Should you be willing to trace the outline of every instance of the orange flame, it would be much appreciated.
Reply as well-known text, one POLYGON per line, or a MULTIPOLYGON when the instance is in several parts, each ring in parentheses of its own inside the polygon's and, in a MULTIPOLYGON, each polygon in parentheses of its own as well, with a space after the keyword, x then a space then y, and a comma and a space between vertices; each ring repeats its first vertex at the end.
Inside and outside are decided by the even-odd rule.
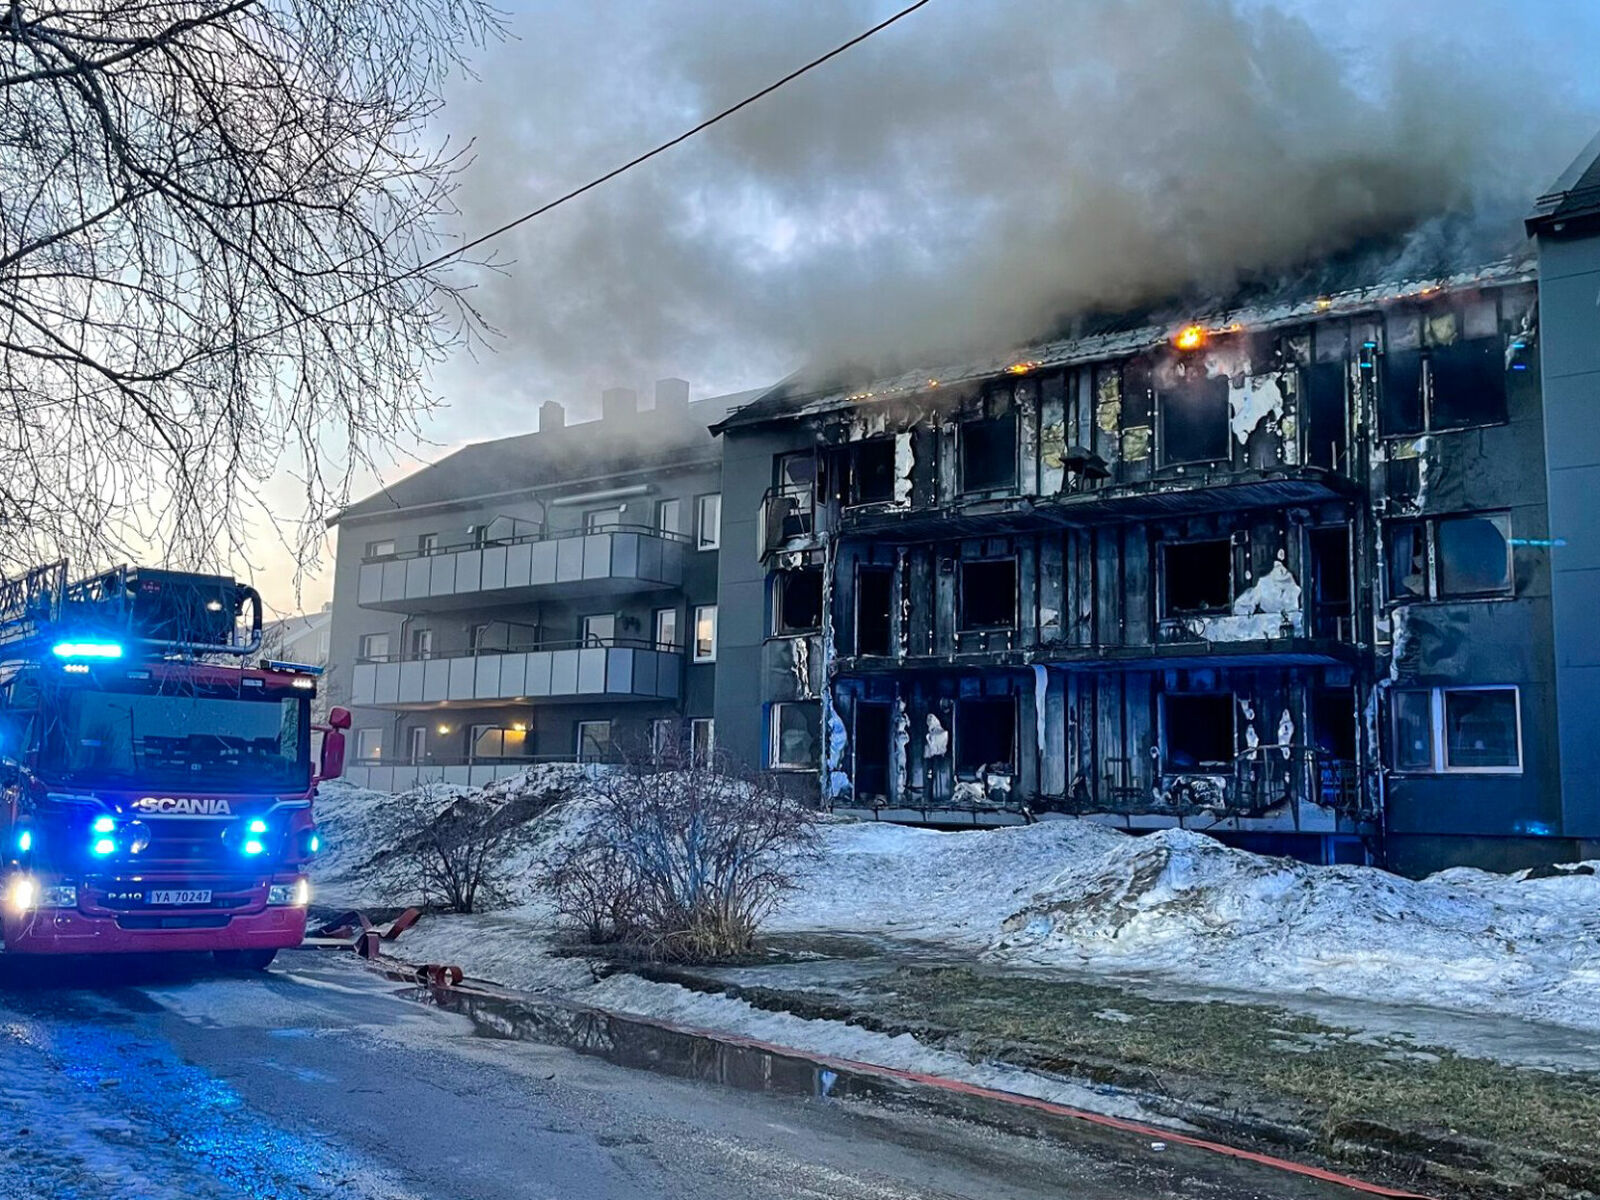
POLYGON ((1207 339, 1206 331, 1200 325, 1190 325, 1181 330, 1175 338, 1175 344, 1181 351, 1191 351, 1199 348, 1204 345, 1207 339))

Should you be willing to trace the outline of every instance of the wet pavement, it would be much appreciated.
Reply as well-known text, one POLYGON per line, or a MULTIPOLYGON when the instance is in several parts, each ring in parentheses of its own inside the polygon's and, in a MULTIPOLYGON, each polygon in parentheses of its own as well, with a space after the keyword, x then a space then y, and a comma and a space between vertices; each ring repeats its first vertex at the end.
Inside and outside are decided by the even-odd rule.
POLYGON ((99 962, 47 970, 26 959, 0 962, 0 1199, 137 1200, 306 1197, 596 1200, 964 1197, 1022 1200, 1039 1197, 1248 1199, 1350 1196, 1343 1189, 1108 1131, 1008 1130, 926 1109, 789 1059, 651 1039, 639 1032, 482 1006, 440 1006, 342 956, 297 952, 263 975, 218 975, 200 966, 99 962))

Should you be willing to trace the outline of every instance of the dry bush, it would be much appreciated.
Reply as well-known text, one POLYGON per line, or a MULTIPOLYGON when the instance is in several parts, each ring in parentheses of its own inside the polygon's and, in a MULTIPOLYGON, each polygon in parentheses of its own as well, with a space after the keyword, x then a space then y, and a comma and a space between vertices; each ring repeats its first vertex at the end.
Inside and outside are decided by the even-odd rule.
POLYGON ((814 842, 815 813, 788 797, 773 777, 740 770, 729 761, 670 754, 664 762, 633 758, 596 776, 580 817, 581 827, 547 855, 542 883, 553 895, 558 911, 577 923, 591 942, 631 945, 656 957, 698 962, 741 953, 753 947, 756 931, 785 891, 792 889, 814 842))

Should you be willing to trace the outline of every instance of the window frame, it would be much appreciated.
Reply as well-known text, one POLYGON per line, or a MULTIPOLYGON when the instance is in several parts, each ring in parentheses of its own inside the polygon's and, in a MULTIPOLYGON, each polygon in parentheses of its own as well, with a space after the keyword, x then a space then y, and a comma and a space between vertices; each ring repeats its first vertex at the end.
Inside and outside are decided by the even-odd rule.
POLYGON ((382 727, 362 727, 355 730, 355 737, 353 741, 354 760, 358 762, 383 762, 382 743, 384 739, 384 731, 382 727), (369 754, 365 745, 369 734, 378 743, 369 754))
POLYGON ((717 603, 693 606, 689 643, 691 650, 691 659, 694 664, 713 663, 717 660, 718 608, 717 603), (710 650, 703 655, 700 648, 700 625, 702 613, 710 613, 710 650))
POLYGON ((1401 695, 1424 695, 1428 697, 1429 729, 1431 760, 1428 768, 1396 766, 1392 761, 1386 766, 1391 773, 1405 776, 1484 775, 1521 776, 1526 770, 1521 703, 1521 684, 1471 684, 1399 688, 1392 691, 1388 722, 1390 743, 1388 758, 1396 759, 1398 746, 1397 707, 1392 698, 1401 695), (1447 693, 1500 692, 1512 692, 1514 705, 1516 765, 1484 766, 1456 766, 1449 762, 1447 693))
POLYGON ((850 443, 846 458, 847 477, 841 498, 841 507, 845 509, 895 503, 895 483, 894 466, 897 456, 897 435, 887 434, 863 439, 850 443), (881 446, 888 449, 890 468, 890 482, 887 496, 863 497, 861 493, 861 461, 864 454, 870 451, 877 451, 881 446))
POLYGON ((957 426, 957 467, 959 492, 962 496, 1015 494, 1019 491, 1022 479, 1020 460, 1020 423, 1013 405, 1001 414, 973 416, 959 422, 957 426), (1011 470, 1008 482, 981 485, 968 482, 968 457, 967 453, 969 430, 979 426, 997 426, 1002 423, 1009 423, 1011 427, 1011 470))
POLYGON ((652 627, 654 647, 657 651, 672 653, 681 652, 683 645, 677 636, 679 632, 678 623, 679 609, 675 606, 654 609, 652 627), (663 617, 671 617, 672 637, 666 640, 662 635, 663 617))
POLYGON ((772 771, 789 772, 816 772, 820 770, 823 732, 822 723, 821 702, 817 700, 772 701, 768 706, 767 721, 767 768, 772 771), (813 708, 817 715, 817 731, 814 740, 814 761, 802 764, 785 762, 780 759, 779 753, 781 745, 782 717, 783 710, 790 707, 813 708))
POLYGON ((425 661, 433 657, 433 637, 434 631, 432 627, 421 627, 411 629, 411 644, 409 649, 411 661, 425 661))
MULTIPOLYGON (((957 696, 950 720, 950 758, 952 773, 956 779, 969 782, 982 780, 981 771, 963 765, 962 736, 959 731, 962 723, 961 713, 963 706, 977 704, 1009 707, 1011 715, 1011 744, 1007 764, 1013 775, 1020 770, 1021 736, 1020 722, 1021 716, 1018 698, 1015 694, 1002 695, 957 696)), ((993 766, 987 760, 979 766, 993 766)))
POLYGON ((419 534, 417 548, 419 555, 429 555, 436 552, 439 548, 439 534, 435 532, 419 534))
POLYGON ((823 609, 826 597, 826 580, 823 566, 809 565, 774 570, 771 574, 771 638, 789 638, 813 636, 821 632, 825 616, 823 609), (789 626, 784 610, 785 588, 790 576, 798 575, 803 573, 815 573, 817 577, 818 598, 816 623, 808 626, 789 626))
POLYGON ((1383 582, 1387 604, 1443 603, 1511 599, 1517 598, 1513 512, 1509 509, 1489 509, 1393 518, 1383 523, 1383 582), (1506 541, 1506 582, 1503 588, 1488 590, 1444 592, 1441 587, 1439 526, 1447 521, 1488 520, 1497 523, 1506 541), (1397 592, 1393 572, 1396 531, 1420 526, 1423 534, 1423 593, 1397 592))
POLYGON ((372 663, 392 661, 392 654, 390 648, 392 641, 392 633, 385 631, 362 634, 358 646, 358 661, 372 663), (376 640, 381 638, 384 648, 381 654, 374 654, 371 649, 376 640))
POLYGON ((681 497, 657 499, 655 507, 655 529, 660 533, 679 535, 683 532, 680 528, 682 504, 681 497), (671 519, 669 524, 668 519, 669 513, 671 519))
POLYGON ((617 613, 611 612, 582 614, 579 618, 579 643, 584 648, 603 648, 616 644, 617 613), (610 633, 598 636, 590 631, 590 621, 604 620, 610 622, 610 633))
POLYGON ((1018 631, 1021 623, 1021 597, 1020 556, 1014 553, 973 558, 963 558, 958 561, 956 632, 962 634, 979 634, 1018 631), (967 568, 992 563, 1010 563, 1012 578, 1011 582, 1012 602, 1009 622, 1002 624, 972 624, 968 622, 967 579, 967 568))
POLYGON ((713 764, 715 753, 715 720, 710 717, 690 718, 688 732, 689 742, 688 749, 690 766, 708 767, 713 764), (704 746, 700 746, 700 735, 703 728, 705 736, 704 746))
POLYGON ((366 559, 372 559, 393 557, 397 552, 397 543, 393 537, 372 540, 366 543, 364 557, 366 559), (386 546, 388 549, 379 549, 386 546))
POLYGON ((695 543, 697 551, 714 551, 720 549, 721 517, 722 496, 720 492, 699 494, 696 498, 696 539, 695 543), (713 510, 710 521, 706 520, 708 504, 713 510), (711 527, 710 537, 706 536, 708 523, 711 527))
POLYGON ((619 504, 614 505, 604 505, 584 510, 582 517, 582 527, 585 535, 590 535, 614 531, 624 523, 625 506, 619 504), (596 524, 596 518, 610 518, 603 524, 596 524))
POLYGON ((608 757, 614 746, 612 728, 613 722, 609 719, 578 720, 574 726, 574 750, 576 762, 582 763, 605 761, 603 759, 586 757, 584 749, 585 731, 591 727, 604 726, 606 731, 605 742, 605 752, 608 757))
POLYGON ((1491 362, 1495 360, 1502 341, 1499 334, 1467 337, 1465 313, 1457 306, 1447 311, 1454 316, 1457 326, 1456 339, 1445 343, 1430 343, 1425 332, 1428 323, 1446 314, 1442 312, 1415 311, 1387 318, 1384 323, 1383 352, 1376 360, 1377 401, 1375 411, 1380 439, 1385 441, 1412 439, 1430 435, 1498 427, 1511 423, 1510 371, 1506 371, 1502 395, 1505 415, 1491 420, 1464 423, 1439 424, 1436 420, 1436 374, 1433 363, 1438 352, 1464 343, 1483 342, 1491 362), (1388 362, 1390 355, 1417 355, 1420 420, 1417 428, 1390 428, 1388 362), (1415 341, 1409 334, 1405 339, 1407 344, 1395 347, 1393 330, 1408 318, 1417 323, 1415 341))
POLYGON ((407 738, 408 754, 407 759, 413 766, 426 763, 428 756, 427 744, 428 740, 428 729, 426 725, 414 725, 409 728, 407 738))
POLYGON ((1237 565, 1232 536, 1226 534, 1220 537, 1196 537, 1164 539, 1157 544, 1158 591, 1156 611, 1158 621, 1180 621, 1195 618, 1230 615, 1238 595, 1237 581, 1235 575, 1237 565), (1171 608, 1169 596, 1169 571, 1167 554, 1169 547, 1178 546, 1213 545, 1223 545, 1227 564, 1227 588, 1229 599, 1219 606, 1178 611, 1171 608))
POLYGON ((1197 389, 1204 384, 1220 382, 1222 395, 1221 418, 1222 436, 1219 455, 1180 459, 1171 457, 1169 452, 1168 415, 1168 402, 1182 394, 1182 387, 1155 387, 1154 402, 1155 468, 1159 470, 1232 464, 1234 457, 1236 439, 1230 424, 1231 410, 1230 386, 1227 377, 1203 374, 1197 384, 1190 385, 1197 389))

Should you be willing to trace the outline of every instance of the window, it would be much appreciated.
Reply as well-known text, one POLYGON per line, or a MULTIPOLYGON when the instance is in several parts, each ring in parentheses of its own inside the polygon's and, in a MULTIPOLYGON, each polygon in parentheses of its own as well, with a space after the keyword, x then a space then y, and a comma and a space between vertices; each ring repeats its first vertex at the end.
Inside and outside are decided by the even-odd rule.
POLYGON ((774 634, 780 636, 806 634, 820 630, 822 622, 823 587, 823 571, 821 567, 804 567, 795 569, 775 572, 773 578, 773 610, 774 634))
POLYGON ((813 451, 778 454, 774 459, 775 481, 779 489, 791 492, 810 492, 815 486, 817 471, 816 457, 813 451))
POLYGON ((492 724, 475 724, 469 730, 469 755, 474 760, 520 756, 524 752, 526 744, 526 726, 521 724, 508 727, 492 724))
MULTIPOLYGON (((1506 423, 1508 416, 1504 350, 1497 337, 1454 340, 1426 347, 1416 346, 1415 316, 1390 323, 1390 349, 1384 354, 1380 374, 1380 428, 1383 436, 1414 436, 1423 433, 1506 423)), ((1424 331, 1436 328, 1440 318, 1424 320, 1424 331)))
POLYGON ((889 768, 892 734, 891 706, 887 703, 859 701, 855 706, 852 745, 854 764, 852 779, 854 794, 858 800, 869 798, 887 799, 889 792, 889 768))
POLYGON ((1393 741, 1393 765, 1396 771, 1422 773, 1515 773, 1521 771, 1520 698, 1516 686, 1485 686, 1396 691, 1391 694, 1393 741))
POLYGON ((488 642, 489 624, 485 623, 471 625, 469 632, 469 650, 474 654, 487 648, 488 642))
POLYGON ((425 726, 414 726, 409 731, 409 762, 414 765, 425 763, 427 759, 427 731, 425 726))
POLYGON ((325 664, 328 659, 330 651, 330 634, 326 629, 319 633, 316 644, 316 650, 317 662, 325 664))
POLYGON ((607 720, 578 722, 576 727, 577 737, 576 753, 579 762, 604 762, 610 760, 612 747, 611 721, 607 720))
POLYGON ((584 528, 586 532, 592 533, 614 528, 622 524, 623 510, 621 506, 611 506, 597 509, 589 510, 584 513, 584 528))
POLYGON ((1487 513, 1391 522, 1388 527, 1388 579, 1390 600, 1467 598, 1511 595, 1514 579, 1509 513, 1487 513))
POLYGON ((412 630, 410 651, 412 660, 431 659, 433 646, 433 631, 428 628, 418 628, 412 630))
POLYGON ((863 567, 858 570, 856 596, 856 641, 855 652, 859 655, 887 656, 891 654, 892 626, 891 622, 893 581, 893 569, 886 567, 863 567))
POLYGON ((716 656, 717 605, 696 606, 694 613, 694 640, 692 660, 697 663, 715 662, 716 656))
POLYGON ((468 527, 469 540, 473 546, 483 546, 489 539, 489 524, 476 524, 468 527))
POLYGON ((360 659, 367 661, 388 661, 390 653, 390 635, 386 633, 375 633, 362 636, 360 643, 360 659))
POLYGON ((1347 441, 1347 368, 1342 356, 1338 361, 1316 362, 1303 369, 1301 380, 1306 392, 1305 406, 1305 460, 1308 465, 1333 470, 1339 469, 1344 464, 1347 441))
POLYGON ((656 528, 661 532, 671 534, 681 533, 681 501, 675 498, 661 500, 656 503, 656 528))
POLYGON ((1222 461, 1230 458, 1229 385, 1227 376, 1206 376, 1204 367, 1197 359, 1186 364, 1190 374, 1157 392, 1159 460, 1162 466, 1222 461))
POLYGON ((378 728, 361 728, 356 731, 355 744, 355 758, 359 761, 374 761, 382 758, 383 731, 378 728))
POLYGON ((697 498, 697 549, 704 550, 717 549, 720 545, 720 520, 721 498, 720 494, 709 494, 697 498))
POLYGON ((820 757, 820 705, 817 701, 773 703, 770 709, 769 750, 769 765, 775 769, 790 769, 810 770, 818 768, 820 757))
POLYGON ((973 779, 988 771, 1010 772, 1015 759, 1016 729, 1016 703, 1011 697, 989 698, 960 698, 956 703, 954 717, 954 740, 955 770, 958 777, 973 779))
POLYGON ((959 599, 960 611, 959 629, 963 631, 1015 628, 1017 621, 1017 564, 1014 558, 968 561, 961 562, 959 599))
POLYGON ((1163 618, 1230 611, 1233 599, 1231 543, 1225 539, 1204 541, 1163 543, 1161 547, 1161 613, 1163 618))
POLYGON ((367 542, 364 557, 373 558, 391 556, 396 553, 396 543, 392 538, 367 542))
POLYGON ((1017 439, 1016 416, 1008 390, 999 390, 986 395, 983 415, 977 419, 962 422, 959 428, 961 487, 963 492, 980 492, 1015 488, 1017 480, 1017 439))
POLYGON ((894 499, 895 479, 895 442, 893 438, 875 438, 851 444, 845 460, 846 478, 844 482, 843 502, 847 505, 861 505, 890 502, 894 499))
POLYGON ((427 555, 435 552, 439 545, 439 536, 436 532, 419 535, 418 542, 418 550, 420 554, 427 555))
POLYGON ((589 615, 582 617, 580 634, 581 642, 585 647, 606 646, 612 644, 615 638, 616 616, 609 613, 589 615))
POLYGON ((1222 693, 1167 693, 1162 696, 1162 757, 1165 771, 1183 773, 1232 772, 1236 751, 1235 728, 1235 700, 1232 692, 1222 693))
POLYGON ((710 718, 697 718, 690 721, 690 754, 692 766, 706 767, 711 765, 715 750, 714 720, 710 718))
POLYGON ((652 719, 650 726, 650 746, 652 761, 658 764, 672 762, 676 759, 677 744, 677 719, 668 717, 652 719))
POLYGON ((674 608, 657 609, 654 617, 655 645, 658 650, 671 652, 682 649, 679 639, 678 624, 678 610, 674 608))

